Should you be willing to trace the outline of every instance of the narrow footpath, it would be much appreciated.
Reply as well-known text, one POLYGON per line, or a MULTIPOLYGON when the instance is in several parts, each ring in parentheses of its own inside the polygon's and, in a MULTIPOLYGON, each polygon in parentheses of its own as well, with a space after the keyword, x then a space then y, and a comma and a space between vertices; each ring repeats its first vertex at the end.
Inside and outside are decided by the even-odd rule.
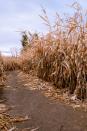
POLYGON ((17 125, 18 131, 22 131, 23 128, 26 128, 26 131, 30 131, 30 129, 32 129, 31 131, 87 131, 87 113, 82 111, 76 111, 71 107, 67 106, 69 105, 64 105, 61 103, 56 102, 52 100, 52 101, 48 98, 43 95, 40 90, 30 90, 24 87, 23 80, 22 81, 19 77, 19 71, 12 71, 14 72, 10 72, 7 79, 6 87, 1 90, 0 93, 0 98, 5 99, 6 99, 5 105, 6 104, 12 107, 13 107, 11 111, 10 109, 9 112, 11 115, 26 116, 28 116, 30 119, 17 125))

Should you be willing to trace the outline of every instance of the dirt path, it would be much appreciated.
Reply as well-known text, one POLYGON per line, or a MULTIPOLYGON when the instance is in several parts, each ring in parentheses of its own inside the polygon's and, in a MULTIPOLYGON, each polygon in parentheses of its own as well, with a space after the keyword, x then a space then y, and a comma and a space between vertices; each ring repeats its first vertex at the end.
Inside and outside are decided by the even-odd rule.
MULTIPOLYGON (((29 128, 34 129, 31 131, 87 131, 87 113, 73 110, 72 108, 57 102, 49 100, 49 98, 47 98, 38 90, 30 90, 26 88, 25 87, 23 83, 24 83, 18 76, 18 72, 16 71, 14 72, 10 72, 7 82, 7 86, 2 92, 2 97, 7 99, 6 105, 7 104, 14 107, 13 108, 9 113, 13 115, 19 115, 23 116, 28 115, 31 119, 18 125, 19 130, 17 131, 22 131, 22 128, 29 128)), ((30 129, 25 130, 28 131, 30 131, 30 129)))

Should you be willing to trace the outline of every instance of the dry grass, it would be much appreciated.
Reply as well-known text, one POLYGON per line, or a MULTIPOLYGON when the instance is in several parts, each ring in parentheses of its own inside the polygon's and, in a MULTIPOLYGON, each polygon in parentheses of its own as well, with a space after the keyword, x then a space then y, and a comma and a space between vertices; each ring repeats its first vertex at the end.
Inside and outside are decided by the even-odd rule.
POLYGON ((11 71, 17 69, 19 69, 18 61, 17 57, 7 57, 3 56, 3 62, 4 70, 7 71, 11 71))
POLYGON ((66 18, 64 22, 63 18, 62 20, 58 14, 56 14, 56 21, 53 26, 51 26, 45 10, 43 10, 44 15, 42 16, 41 17, 49 28, 49 32, 45 35, 41 37, 41 36, 34 34, 27 34, 29 35, 28 37, 29 41, 28 41, 27 45, 29 45, 26 50, 22 51, 22 53, 20 57, 20 66, 24 71, 29 72, 31 69, 35 71, 38 77, 51 82, 58 88, 64 88, 69 91, 70 94, 76 93, 77 97, 81 99, 87 98, 87 22, 85 18, 86 14, 84 16, 80 7, 76 2, 72 5, 75 9, 75 12, 73 16, 66 18))
POLYGON ((3 59, 0 53, 0 78, 3 74, 3 59))
POLYGON ((0 130, 3 131, 17 131, 18 129, 16 126, 17 123, 21 123, 30 119, 28 116, 23 117, 19 116, 10 116, 10 115, 6 113, 2 113, 1 115, 0 113, 0 130))
POLYGON ((3 85, 4 83, 4 78, 5 80, 4 73, 4 69, 3 62, 3 58, 1 54, 0 55, 0 85, 3 85))
POLYGON ((6 71, 12 71, 16 69, 19 69, 20 67, 20 65, 19 65, 17 57, 9 57, 0 55, 0 85, 4 85, 4 83, 6 79, 6 71))

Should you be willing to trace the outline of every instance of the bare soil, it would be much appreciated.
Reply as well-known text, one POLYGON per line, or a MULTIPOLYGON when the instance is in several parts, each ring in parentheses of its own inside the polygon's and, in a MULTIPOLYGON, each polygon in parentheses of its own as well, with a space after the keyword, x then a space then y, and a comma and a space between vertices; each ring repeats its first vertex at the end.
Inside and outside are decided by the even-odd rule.
MULTIPOLYGON (((83 131, 87 131, 87 112, 74 110, 73 108, 58 101, 53 100, 48 97, 45 96, 43 92, 46 91, 47 86, 46 87, 43 85, 48 85, 46 82, 46 84, 41 80, 36 79, 34 76, 28 76, 32 78, 28 78, 24 77, 20 71, 12 71, 14 72, 9 72, 9 74, 7 80, 6 85, 0 92, 0 98, 2 99, 6 99, 5 104, 12 108, 12 109, 8 111, 8 113, 14 116, 28 116, 30 119, 27 121, 22 122, 17 124, 18 131, 24 131, 23 129, 25 128, 25 131, 83 131)), ((49 86, 51 87, 51 85, 49 86)))

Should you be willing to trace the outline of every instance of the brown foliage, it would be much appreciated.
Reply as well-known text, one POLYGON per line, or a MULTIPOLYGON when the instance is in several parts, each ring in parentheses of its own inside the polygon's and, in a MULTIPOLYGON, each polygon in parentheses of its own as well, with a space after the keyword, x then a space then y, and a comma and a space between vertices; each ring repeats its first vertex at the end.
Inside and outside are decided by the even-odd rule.
POLYGON ((44 36, 38 36, 38 38, 35 42, 35 39, 32 39, 31 43, 32 43, 30 47, 21 55, 21 67, 22 65, 24 70, 24 67, 26 71, 30 71, 28 70, 32 69, 37 72, 37 76, 47 81, 49 81, 53 83, 57 88, 66 88, 68 89, 70 93, 74 93, 76 89, 77 98, 78 97, 83 98, 87 97, 87 92, 86 94, 87 86, 87 26, 87 22, 83 16, 82 11, 80 8, 80 6, 77 6, 77 3, 74 3, 73 6, 75 9, 75 13, 72 17, 66 18, 66 21, 64 21, 60 18, 58 14, 56 14, 57 19, 53 27, 51 26, 48 18, 46 14, 46 11, 43 10, 44 16, 41 17, 47 24, 49 28, 49 32, 44 36), (82 95, 81 93, 82 91, 82 95))

